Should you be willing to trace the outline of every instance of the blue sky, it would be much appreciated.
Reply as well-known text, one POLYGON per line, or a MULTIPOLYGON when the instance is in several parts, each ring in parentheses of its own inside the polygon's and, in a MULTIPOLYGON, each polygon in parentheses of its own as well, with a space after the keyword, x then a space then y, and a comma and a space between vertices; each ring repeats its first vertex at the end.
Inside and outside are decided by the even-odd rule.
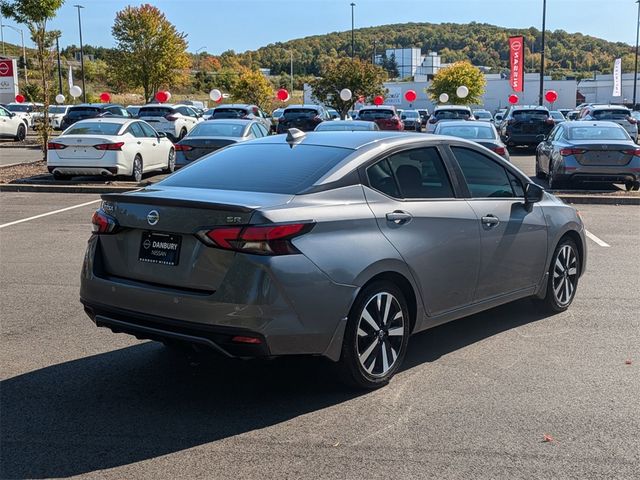
MULTIPOLYGON (((312 35, 351 29, 350 0, 146 0, 165 12, 166 16, 180 31, 187 32, 190 52, 205 46, 208 52, 217 54, 229 49, 239 52, 276 42, 312 35)), ((473 21, 511 27, 541 27, 542 0, 355 0, 355 28, 378 25, 408 22, 448 22, 465 23, 473 21)), ((637 8, 634 0, 547 0, 547 28, 578 32, 610 40, 635 44, 637 8)), ((84 44, 114 46, 110 31, 116 12, 126 6, 144 3, 119 0, 67 0, 50 27, 62 30, 61 45, 78 44, 77 12, 73 5, 79 3, 87 7, 82 10, 84 44)), ((19 44, 19 34, 5 28, 5 41, 19 44)), ((4 23, 14 24, 5 18, 4 23)))

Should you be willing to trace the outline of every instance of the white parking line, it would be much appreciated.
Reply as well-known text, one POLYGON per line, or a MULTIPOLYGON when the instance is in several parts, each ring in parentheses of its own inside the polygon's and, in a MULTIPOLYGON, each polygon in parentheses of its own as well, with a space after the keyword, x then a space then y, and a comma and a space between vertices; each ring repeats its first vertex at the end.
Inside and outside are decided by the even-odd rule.
POLYGON ((587 230, 585 230, 586 236, 592 240, 597 244, 602 247, 609 247, 611 246, 587 230))
POLYGON ((49 212, 30 217, 0 225, 0 229, 14 225, 40 218, 52 215, 81 207, 96 203, 101 201, 101 199, 97 199, 92 201, 80 204, 49 212))

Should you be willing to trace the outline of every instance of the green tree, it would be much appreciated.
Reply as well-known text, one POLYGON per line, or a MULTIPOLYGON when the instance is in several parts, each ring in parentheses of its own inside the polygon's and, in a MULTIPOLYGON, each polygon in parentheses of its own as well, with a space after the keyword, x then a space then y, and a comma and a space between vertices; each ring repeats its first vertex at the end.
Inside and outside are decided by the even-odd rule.
MULTIPOLYGON (((36 57, 40 72, 40 77, 45 113, 48 109, 49 103, 49 86, 53 73, 53 56, 52 47, 59 32, 55 31, 47 31, 47 22, 55 16, 57 11, 63 4, 65 0, 0 0, 0 11, 4 17, 13 19, 17 22, 24 25, 29 29, 32 41, 36 44, 36 57)), ((42 143, 43 158, 46 159, 46 147, 50 134, 50 125, 48 115, 43 115, 43 127, 39 130, 42 143)))
POLYGON ((310 84, 313 90, 313 95, 316 100, 325 105, 336 109, 344 120, 348 111, 352 109, 360 96, 369 98, 386 93, 383 84, 387 77, 386 72, 380 67, 358 59, 342 58, 338 60, 329 60, 323 65, 321 78, 313 80, 310 84), (340 98, 340 91, 346 88, 352 91, 352 96, 350 100, 345 101, 340 98))
POLYGON ((150 99, 155 91, 184 84, 188 79, 188 69, 190 65, 190 58, 186 51, 187 47, 186 34, 177 31, 174 25, 170 23, 159 9, 149 4, 144 4, 139 7, 130 6, 117 13, 112 30, 112 34, 117 43, 109 62, 114 82, 133 87, 143 87, 145 99, 150 99))
POLYGON ((485 89, 486 81, 481 71, 476 67, 467 62, 457 62, 452 65, 441 70, 435 75, 431 84, 425 91, 433 101, 438 102, 439 96, 443 93, 448 94, 450 103, 460 105, 481 104, 485 89), (459 98, 456 93, 459 86, 466 86, 469 92, 466 98, 459 98))
POLYGON ((254 104, 264 109, 269 108, 274 96, 273 88, 269 80, 258 70, 251 70, 243 67, 236 81, 231 85, 230 92, 234 100, 254 104))

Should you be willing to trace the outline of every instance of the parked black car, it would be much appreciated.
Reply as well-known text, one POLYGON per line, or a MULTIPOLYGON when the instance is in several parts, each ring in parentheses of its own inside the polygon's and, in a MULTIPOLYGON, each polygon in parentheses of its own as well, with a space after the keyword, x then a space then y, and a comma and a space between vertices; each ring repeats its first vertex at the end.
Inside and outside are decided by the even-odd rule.
POLYGON ((500 128, 500 132, 502 140, 508 147, 519 146, 525 146, 534 147, 546 137, 554 127, 555 122, 551 116, 549 111, 546 107, 538 106, 516 106, 510 109, 500 128))
POLYGON ((304 131, 313 131, 318 124, 330 119, 329 115, 323 107, 316 105, 291 105, 286 107, 277 125, 277 133, 284 133, 291 128, 295 128, 304 131))
POLYGON ((64 130, 78 121, 91 118, 104 117, 110 116, 128 118, 133 116, 121 105, 104 103, 97 103, 93 104, 81 104, 70 107, 61 122, 60 129, 64 130))
POLYGON ((427 122, 430 116, 430 115, 427 109, 418 109, 418 112, 421 118, 421 124, 422 128, 426 128, 427 122))

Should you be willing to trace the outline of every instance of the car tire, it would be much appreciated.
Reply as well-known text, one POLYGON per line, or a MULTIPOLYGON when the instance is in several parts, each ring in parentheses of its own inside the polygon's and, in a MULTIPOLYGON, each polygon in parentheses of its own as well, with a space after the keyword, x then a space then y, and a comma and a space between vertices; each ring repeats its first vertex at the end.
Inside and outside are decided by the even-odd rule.
POLYGON ((357 297, 349 315, 343 341, 341 356, 337 366, 340 379, 347 385, 360 389, 374 389, 386 385, 400 367, 406 353, 411 322, 406 301, 402 292, 396 285, 387 281, 375 281, 363 289, 357 297))
POLYGON ((626 191, 635 191, 639 190, 640 186, 640 182, 636 181, 628 181, 626 182, 625 183, 625 187, 626 191))
POLYGON ((581 259, 575 241, 565 236, 558 244, 552 257, 548 273, 548 278, 545 298, 539 301, 540 307, 545 311, 552 313, 559 313, 565 311, 571 305, 578 287, 579 275, 581 268, 581 259))
POLYGON ((539 157, 536 153, 535 160, 535 174, 536 178, 541 179, 543 179, 547 176, 540 170, 539 165, 539 157))
POLYGON ((71 175, 67 175, 56 172, 53 172, 54 181, 55 180, 68 180, 72 178, 72 176, 71 175))
POLYGON ((16 134, 14 138, 15 141, 24 141, 26 137, 26 126, 22 123, 18 126, 16 134))
POLYGON ((132 167, 132 171, 131 178, 137 183, 141 182, 142 180, 143 168, 142 158, 138 155, 135 156, 132 167))
POLYGON ((175 170, 176 155, 174 147, 169 150, 168 161, 167 167, 165 171, 169 173, 173 173, 175 170))
POLYGON ((182 140, 185 136, 186 136, 187 132, 186 128, 182 128, 178 137, 178 141, 182 140))
POLYGON ((553 171, 552 166, 550 163, 549 168, 549 172, 547 176, 549 188, 551 190, 558 190, 563 188, 566 186, 566 182, 561 180, 556 177, 553 171))

